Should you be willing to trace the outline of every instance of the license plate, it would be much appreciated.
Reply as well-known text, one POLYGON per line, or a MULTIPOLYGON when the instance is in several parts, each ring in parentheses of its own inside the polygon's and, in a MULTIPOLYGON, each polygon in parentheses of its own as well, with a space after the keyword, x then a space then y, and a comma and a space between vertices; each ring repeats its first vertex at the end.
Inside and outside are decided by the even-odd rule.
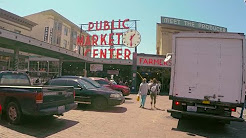
POLYGON ((58 114, 64 113, 65 111, 65 106, 59 106, 58 109, 58 114))
POLYGON ((196 112, 197 111, 197 107, 195 106, 187 106, 187 111, 192 112, 196 112))
POLYGON ((210 101, 204 101, 201 103, 206 104, 210 104, 210 101))

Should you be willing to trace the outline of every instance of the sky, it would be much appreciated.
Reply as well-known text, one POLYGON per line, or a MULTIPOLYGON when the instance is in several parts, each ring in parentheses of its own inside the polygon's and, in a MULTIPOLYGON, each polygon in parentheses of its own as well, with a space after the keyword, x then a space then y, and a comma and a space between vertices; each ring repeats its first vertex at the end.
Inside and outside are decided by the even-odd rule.
POLYGON ((52 9, 59 13, 77 25, 81 24, 85 24, 89 22, 101 21, 108 20, 108 21, 121 19, 140 20, 137 25, 137 29, 141 35, 141 42, 138 48, 138 53, 156 54, 156 24, 161 22, 161 16, 171 17, 176 18, 211 24, 219 26, 226 27, 228 32, 235 32, 246 33, 246 3, 242 0, 86 0, 71 0, 67 1, 63 0, 0 0, 0 8, 21 16, 24 16, 39 12, 50 9, 52 9))

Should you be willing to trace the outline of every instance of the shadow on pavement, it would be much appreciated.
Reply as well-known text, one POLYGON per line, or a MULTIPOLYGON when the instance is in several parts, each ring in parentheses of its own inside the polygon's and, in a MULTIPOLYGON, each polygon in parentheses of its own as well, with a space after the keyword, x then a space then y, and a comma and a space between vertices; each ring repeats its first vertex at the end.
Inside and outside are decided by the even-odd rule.
POLYGON ((155 108, 144 108, 142 109, 154 111, 156 110, 165 111, 165 109, 155 108))
POLYGON ((70 120, 62 119, 60 119, 56 117, 25 117, 22 124, 18 125, 13 125, 9 123, 5 120, 1 120, 0 125, 10 129, 18 132, 24 134, 31 136, 40 138, 47 137, 64 130, 69 128, 79 123, 80 122, 70 120))
POLYGON ((246 134, 246 123, 244 122, 231 122, 231 124, 229 124, 223 125, 214 120, 202 119, 194 118, 196 119, 181 119, 179 120, 177 128, 173 128, 172 130, 178 131, 187 132, 187 135, 194 136, 199 135, 197 136, 210 137, 234 137, 245 138, 246 134))
POLYGON ((132 98, 126 97, 125 96, 125 100, 132 100, 132 98))
POLYGON ((123 107, 119 107, 115 106, 113 107, 109 107, 103 110, 98 110, 94 109, 92 105, 83 104, 79 104, 79 105, 76 110, 91 111, 98 112, 113 113, 123 113, 127 111, 127 108, 123 107))

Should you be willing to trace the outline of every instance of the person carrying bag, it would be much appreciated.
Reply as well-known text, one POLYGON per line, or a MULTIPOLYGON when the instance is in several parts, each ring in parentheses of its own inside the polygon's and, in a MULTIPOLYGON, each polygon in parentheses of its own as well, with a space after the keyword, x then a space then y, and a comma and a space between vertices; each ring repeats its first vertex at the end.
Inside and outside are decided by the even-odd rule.
POLYGON ((156 99, 158 90, 158 86, 157 81, 154 77, 153 82, 153 84, 151 84, 150 89, 151 104, 151 108, 152 110, 152 105, 154 101, 154 108, 156 108, 155 104, 156 106, 156 99))
POLYGON ((149 87, 147 83, 146 84, 146 80, 145 77, 142 81, 142 83, 140 85, 139 89, 139 93, 138 93, 141 97, 141 101, 140 108, 144 108, 145 103, 148 91, 149 87))

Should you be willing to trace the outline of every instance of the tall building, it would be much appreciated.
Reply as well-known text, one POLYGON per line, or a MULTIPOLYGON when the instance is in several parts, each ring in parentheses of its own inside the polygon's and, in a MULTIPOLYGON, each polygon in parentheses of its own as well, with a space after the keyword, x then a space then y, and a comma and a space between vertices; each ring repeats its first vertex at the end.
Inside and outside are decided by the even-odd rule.
POLYGON ((80 47, 76 46, 76 42, 77 36, 82 35, 87 36, 88 34, 80 29, 80 27, 79 27, 55 11, 51 9, 49 10, 44 11, 37 13, 33 14, 23 17, 34 22, 38 24, 38 25, 33 28, 31 32, 32 36, 33 37, 42 41, 44 41, 53 45, 59 46, 67 49, 81 54, 85 51, 86 47, 80 47))

